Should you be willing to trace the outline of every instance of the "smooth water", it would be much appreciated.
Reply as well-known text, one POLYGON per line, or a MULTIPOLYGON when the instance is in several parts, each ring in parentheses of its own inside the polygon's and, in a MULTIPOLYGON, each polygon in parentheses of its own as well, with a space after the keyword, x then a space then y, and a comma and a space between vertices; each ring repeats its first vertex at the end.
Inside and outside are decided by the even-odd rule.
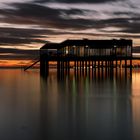
POLYGON ((80 76, 76 76, 72 73, 62 78, 58 78, 56 71, 52 70, 48 78, 44 78, 40 77, 39 70, 31 70, 26 72, 19 70, 0 70, 0 140, 74 140, 139 140, 140 138, 140 71, 138 70, 133 71, 132 77, 128 74, 127 76, 121 73, 116 77, 104 77, 100 78, 87 75, 80 76))

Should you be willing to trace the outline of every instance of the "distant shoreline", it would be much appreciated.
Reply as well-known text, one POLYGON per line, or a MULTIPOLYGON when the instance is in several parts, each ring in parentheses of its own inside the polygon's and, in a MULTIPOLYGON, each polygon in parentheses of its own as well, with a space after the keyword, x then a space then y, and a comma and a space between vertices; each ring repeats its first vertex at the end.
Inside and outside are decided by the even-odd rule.
MULTIPOLYGON (((20 67, 0 67, 0 69, 19 69, 24 70, 23 66, 22 68, 20 67)), ((39 67, 37 68, 30 68, 33 69, 41 69, 39 67)))

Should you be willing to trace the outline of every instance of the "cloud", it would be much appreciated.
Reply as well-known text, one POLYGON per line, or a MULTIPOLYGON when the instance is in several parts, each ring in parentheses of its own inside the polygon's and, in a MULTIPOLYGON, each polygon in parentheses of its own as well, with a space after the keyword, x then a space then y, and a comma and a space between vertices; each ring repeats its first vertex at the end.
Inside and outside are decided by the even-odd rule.
MULTIPOLYGON (((109 36, 115 36, 113 37, 123 36, 121 33, 126 33, 125 36, 138 37, 139 32, 140 14, 136 10, 132 11, 133 8, 128 7, 130 3, 127 1, 128 4, 123 4, 124 8, 122 7, 116 8, 121 4, 116 0, 116 6, 113 0, 111 4, 107 3, 112 1, 110 0, 102 0, 98 1, 99 4, 97 8, 90 9, 84 8, 84 4, 80 5, 79 2, 83 3, 83 0, 71 1, 66 0, 54 1, 49 0, 50 3, 57 2, 57 3, 64 2, 72 6, 71 3, 76 3, 75 5, 79 6, 79 7, 59 9, 59 8, 48 7, 47 4, 40 4, 42 1, 38 1, 26 3, 14 3, 8 4, 14 8, 10 9, 0 9, 0 14, 1 14, 0 18, 1 22, 10 24, 12 26, 13 24, 15 28, 0 28, 1 33, 0 42, 1 40, 1 45, 6 44, 4 45, 15 44, 20 44, 45 43, 45 39, 47 38, 49 39, 52 35, 57 37, 57 35, 63 35, 68 34, 72 35, 84 34, 85 32, 85 36, 89 34, 94 35, 102 35, 106 34, 109 36), (16 24, 20 26, 24 25, 24 29, 19 29, 15 27, 16 24), (83 6, 82 10, 79 8, 83 6), (30 30, 28 26, 31 26, 30 30), (107 2, 104 4, 102 3, 107 2)), ((86 3, 93 3, 97 4, 97 0, 93 1, 90 0, 86 3)), ((47 1, 42 0, 43 3, 47 1)))
POLYGON ((0 28, 0 45, 22 45, 26 44, 39 43, 43 43, 41 44, 48 42, 42 39, 44 37, 41 35, 48 33, 46 32, 50 32, 45 30, 31 29, 26 29, 12 28, 8 28, 4 27, 6 28, 0 28))
POLYGON ((14 38, 10 37, 12 38, 5 37, 1 37, 0 40, 0 45, 9 45, 13 44, 14 45, 25 44, 38 43, 44 43, 46 42, 38 39, 31 39, 16 37, 18 38, 14 38))
POLYGON ((91 28, 95 28, 97 29, 111 26, 123 28, 127 26, 129 27, 130 23, 130 20, 134 22, 132 24, 138 21, 139 24, 139 19, 140 13, 135 14, 137 13, 126 11, 122 12, 115 12, 113 11, 109 13, 110 12, 103 12, 105 13, 95 10, 89 10, 71 9, 65 10, 67 9, 53 9, 49 7, 44 7, 46 6, 30 3, 14 3, 12 4, 15 9, 3 10, 0 11, 4 18, 1 18, 4 22, 18 24, 26 24, 37 25, 43 27, 44 29, 47 28, 66 29, 77 30, 81 30, 91 28), (99 18, 93 18, 97 16, 99 18), (92 18, 91 14, 92 15, 94 16, 92 18), (99 17, 102 16, 102 18, 99 17), (90 18, 85 18, 88 17, 90 18))
POLYGON ((39 59, 39 50, 25 50, 21 49, 9 48, 0 48, 0 59, 3 60, 34 60, 39 59))
POLYGON ((1 21, 8 23, 19 24, 27 24, 36 25, 40 26, 44 28, 50 28, 67 29, 72 29, 79 30, 87 28, 87 25, 90 24, 91 21, 82 19, 73 19, 67 18, 71 13, 74 14, 78 13, 77 14, 81 13, 82 15, 82 12, 83 11, 74 9, 70 10, 61 10, 53 9, 46 7, 34 4, 24 4, 14 3, 16 4, 12 4, 17 8, 10 10, 1 10, 0 12, 4 17, 1 18, 1 21), (62 17, 63 14, 65 14, 65 18, 64 16, 62 17))
MULTIPOLYGON (((52 2, 65 3, 101 3, 110 2, 113 1, 111 2, 117 1, 119 0, 37 0, 35 1, 41 3, 52 2)), ((120 0, 120 1, 121 1, 122 0, 120 0)))
POLYGON ((133 53, 140 53, 140 46, 136 46, 138 47, 133 47, 133 53))

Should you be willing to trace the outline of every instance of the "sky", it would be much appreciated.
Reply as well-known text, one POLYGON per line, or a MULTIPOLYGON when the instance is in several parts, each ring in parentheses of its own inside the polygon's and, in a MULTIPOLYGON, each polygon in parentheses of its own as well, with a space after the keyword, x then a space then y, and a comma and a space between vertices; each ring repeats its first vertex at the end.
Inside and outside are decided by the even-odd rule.
POLYGON ((61 42, 67 39, 80 39, 84 38, 93 39, 109 39, 120 38, 133 39, 133 46, 140 46, 140 0, 0 0, 0 66, 20 66, 28 64, 31 59, 37 58, 39 53, 38 49, 46 43, 49 42, 61 42))

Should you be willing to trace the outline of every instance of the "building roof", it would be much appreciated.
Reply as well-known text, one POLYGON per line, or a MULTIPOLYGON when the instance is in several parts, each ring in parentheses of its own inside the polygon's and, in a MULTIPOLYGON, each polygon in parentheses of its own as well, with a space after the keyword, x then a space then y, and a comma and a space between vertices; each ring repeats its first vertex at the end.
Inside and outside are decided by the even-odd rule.
POLYGON ((84 39, 82 40, 65 40, 64 42, 60 43, 52 43, 46 44, 40 49, 56 49, 61 48, 67 46, 89 46, 91 48, 111 48, 115 46, 120 47, 127 46, 129 46, 127 45, 132 46, 132 40, 121 39, 117 40, 116 39, 110 40, 92 40, 84 39))
POLYGON ((46 43, 45 45, 40 48, 41 49, 58 49, 60 44, 58 43, 46 43))
POLYGON ((131 47, 132 43, 132 40, 127 40, 123 39, 117 40, 116 39, 110 40, 91 40, 86 39, 82 40, 67 40, 63 42, 62 43, 63 46, 75 46, 73 45, 78 46, 89 46, 91 48, 111 48, 115 46, 119 46, 118 47, 130 45, 131 47))

